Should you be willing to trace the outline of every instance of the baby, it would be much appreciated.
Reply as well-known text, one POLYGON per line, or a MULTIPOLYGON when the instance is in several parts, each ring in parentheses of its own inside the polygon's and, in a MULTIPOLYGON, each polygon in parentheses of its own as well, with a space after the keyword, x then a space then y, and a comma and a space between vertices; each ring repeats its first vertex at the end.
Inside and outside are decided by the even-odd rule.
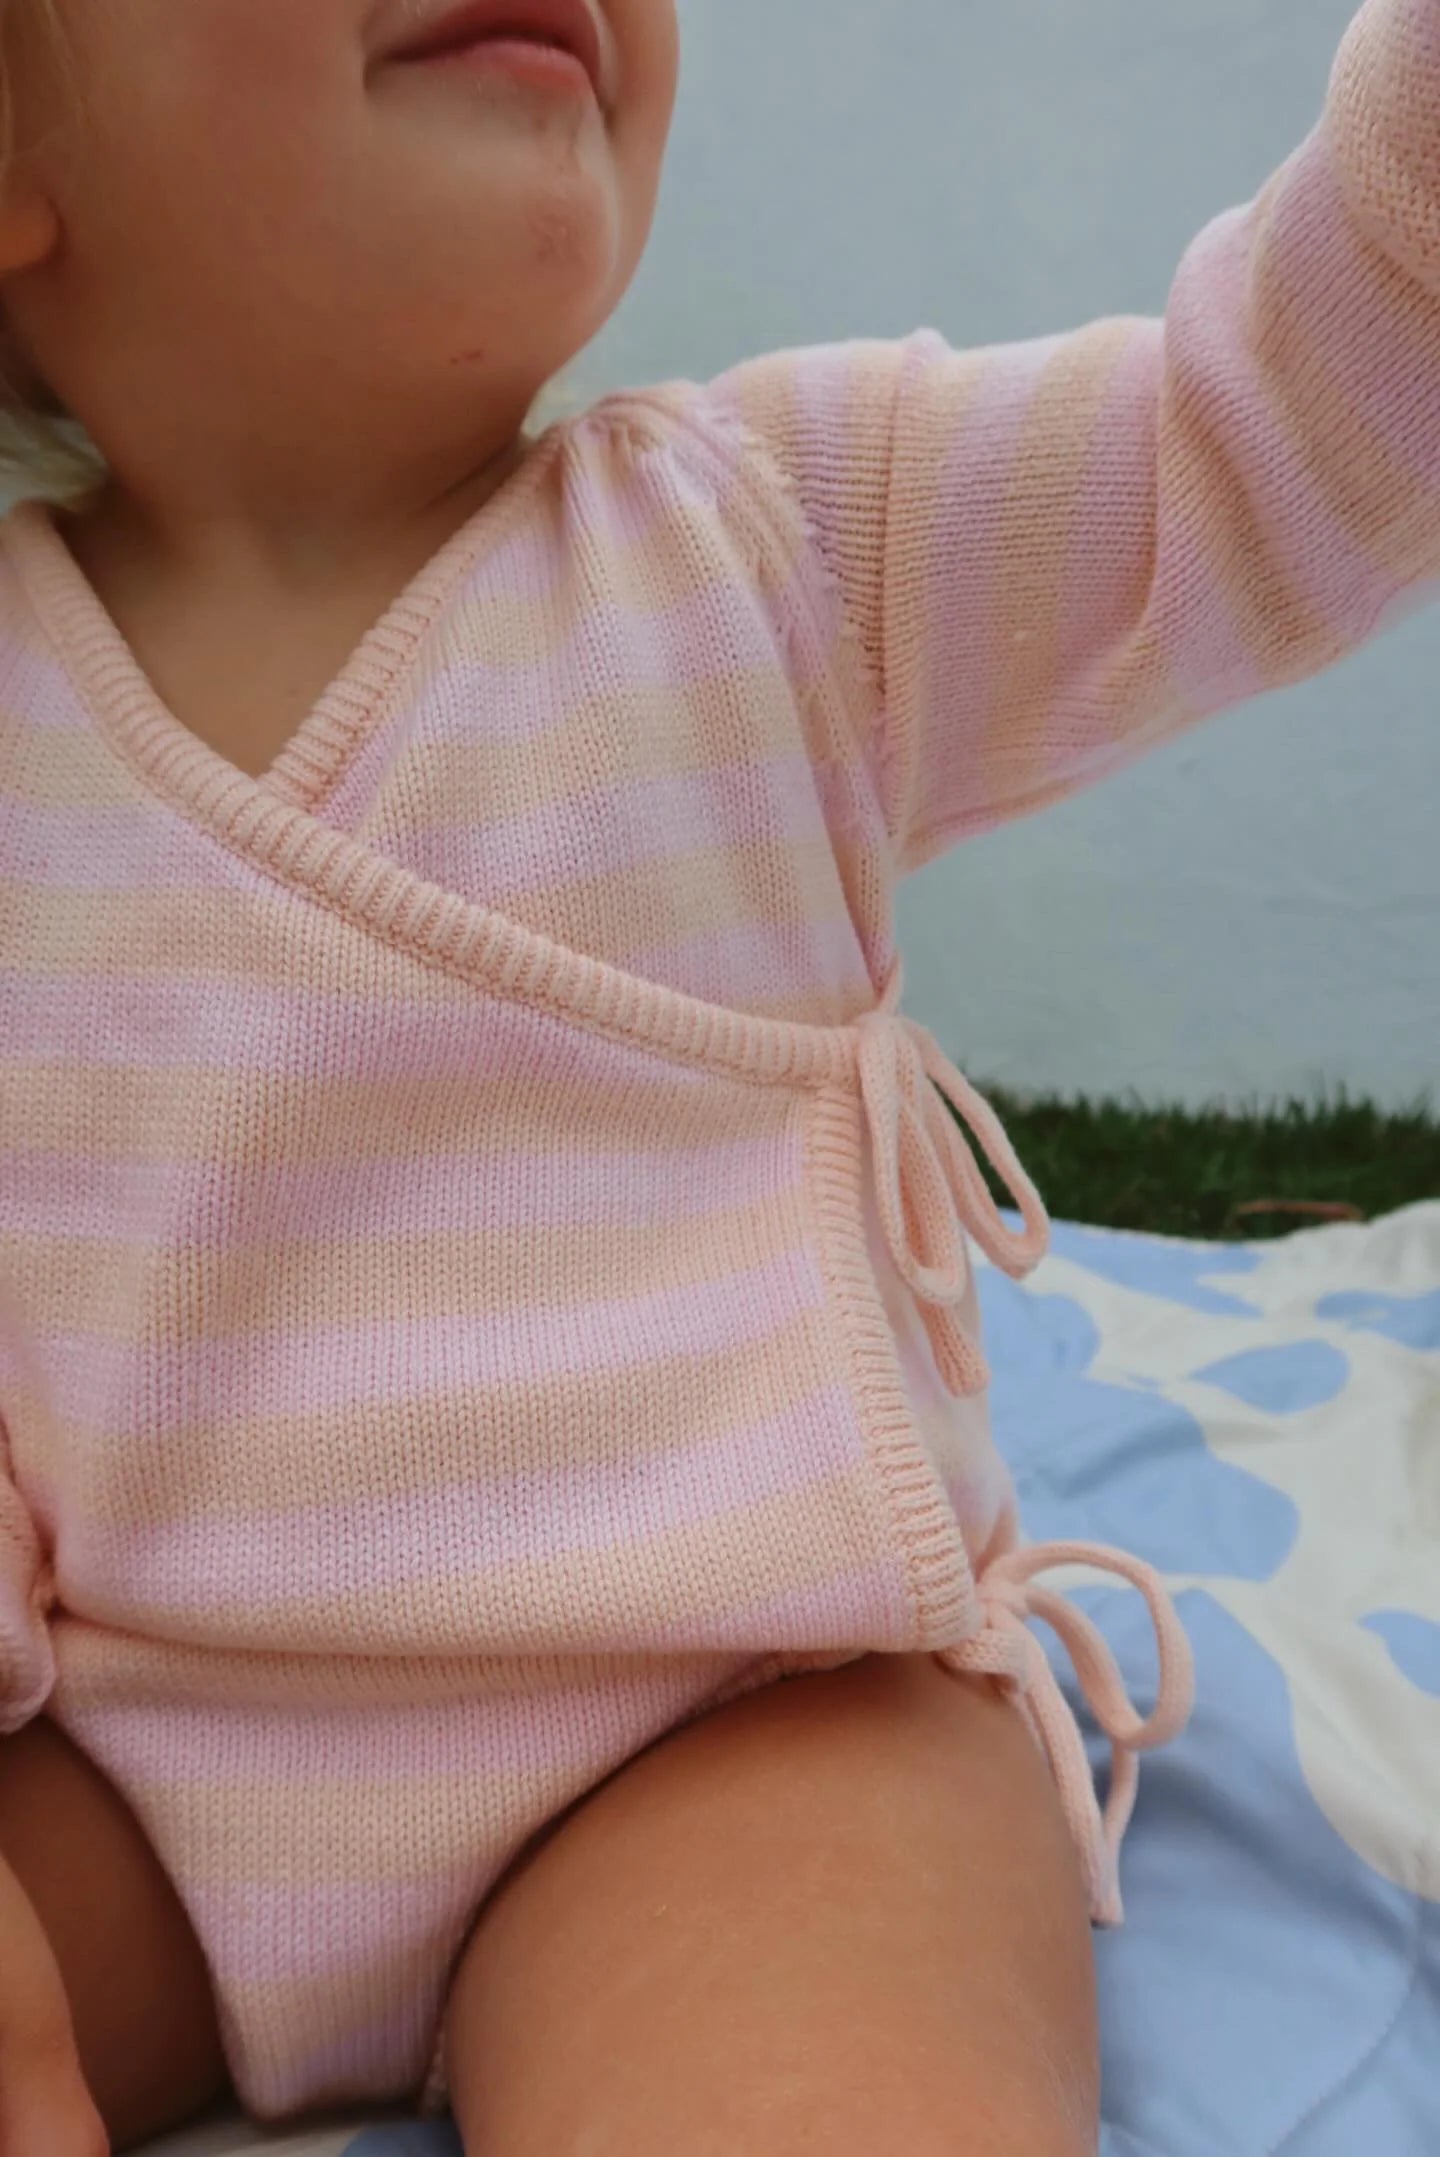
POLYGON ((0 2157, 79 2157, 183 2122, 228 2087, 264 2121, 351 2102, 454 2110, 468 2157, 1078 2156, 1096 2147, 1098 2071, 1089 1923, 1118 1920, 1117 1858, 1140 1751, 1183 1725, 1191 1683, 1184 1633, 1147 1568, 1091 1545, 1028 1547, 989 1431, 970 1243, 1017 1275, 1043 1253, 1046 1216, 990 1111, 901 1003, 895 886, 950 845, 1086 784, 1205 714, 1333 662, 1440 570, 1440 0, 1369 0, 1343 50, 1323 123, 1252 205, 1211 225, 1183 260, 1166 321, 1112 320, 1048 342, 961 354, 934 335, 765 357, 715 380, 618 395, 531 438, 531 407, 626 292, 651 225, 677 74, 673 0, 0 0, 7 134, 0 191, 0 308, 10 459, 27 495, 0 534, 0 2157), (1108 1567, 1146 1594, 1161 1646, 1159 1691, 1142 1717, 1098 1634, 1042 1574, 1108 1567), (1032 1618, 1058 1632, 1114 1755, 1105 1809, 1032 1618), (1020 1224, 994 1206, 966 1128, 1014 1193, 1020 1224))

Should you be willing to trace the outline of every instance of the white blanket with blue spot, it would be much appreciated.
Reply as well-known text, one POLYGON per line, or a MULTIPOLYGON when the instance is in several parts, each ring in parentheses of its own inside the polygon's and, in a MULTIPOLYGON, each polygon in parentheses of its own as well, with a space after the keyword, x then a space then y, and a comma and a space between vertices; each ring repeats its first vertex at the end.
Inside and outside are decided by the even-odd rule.
MULTIPOLYGON (((1126 1928, 1097 1938, 1104 2017, 1104 2157, 1432 2157, 1440 2152, 1440 1203, 1425 1203, 1369 1226, 1318 1228, 1266 1246, 1212 1247, 1060 1226, 1051 1257, 1025 1287, 982 1273, 998 1439, 1016 1471, 1031 1537, 1110 1541, 1147 1558, 1169 1579, 1197 1653, 1198 1707, 1186 1737, 1143 1765, 1140 1800, 1125 1850, 1126 1928)), ((239 2124, 222 2122, 156 2147, 154 2157, 459 2157, 450 2128, 372 2124, 258 2141, 239 2124)), ((1067 1583, 1106 1631, 1137 1700, 1153 1684, 1152 1633, 1138 1596, 1077 1573, 1067 1583)))

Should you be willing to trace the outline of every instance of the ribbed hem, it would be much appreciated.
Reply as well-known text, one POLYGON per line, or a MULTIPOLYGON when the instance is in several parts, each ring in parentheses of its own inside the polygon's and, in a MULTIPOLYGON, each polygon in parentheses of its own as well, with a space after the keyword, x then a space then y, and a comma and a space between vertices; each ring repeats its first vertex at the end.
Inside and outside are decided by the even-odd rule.
POLYGON ((895 1545, 907 1568, 916 1620, 915 1649, 935 1649, 960 1643, 978 1631, 984 1622, 961 1525, 918 1433, 888 1317, 874 1279, 864 1236, 862 1105, 852 1093, 834 1088, 819 1092, 808 1106, 806 1132, 807 1180, 813 1198, 818 1246, 832 1308, 838 1316, 837 1345, 847 1360, 879 1486, 889 1510, 895 1545))

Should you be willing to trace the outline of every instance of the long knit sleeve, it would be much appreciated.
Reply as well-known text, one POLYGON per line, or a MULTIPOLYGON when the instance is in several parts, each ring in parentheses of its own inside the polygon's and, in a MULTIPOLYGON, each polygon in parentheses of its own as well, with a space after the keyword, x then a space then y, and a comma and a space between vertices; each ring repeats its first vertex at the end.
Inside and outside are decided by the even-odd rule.
POLYGON ((1185 253, 1164 320, 1110 319, 1057 339, 959 354, 930 332, 898 344, 853 344, 765 358, 721 378, 711 391, 763 441, 801 501, 879 682, 887 822, 901 873, 916 868, 962 837, 1053 801, 1208 713, 1316 672, 1359 644, 1440 571, 1440 0, 1368 0, 1340 51, 1323 120, 1250 205, 1217 219, 1185 253))
POLYGON ((38 1713, 53 1685, 54 1665, 41 1603, 43 1572, 41 1546, 28 1510, 12 1478, 5 1428, 0 1423, 0 1736, 11 1734, 38 1713))

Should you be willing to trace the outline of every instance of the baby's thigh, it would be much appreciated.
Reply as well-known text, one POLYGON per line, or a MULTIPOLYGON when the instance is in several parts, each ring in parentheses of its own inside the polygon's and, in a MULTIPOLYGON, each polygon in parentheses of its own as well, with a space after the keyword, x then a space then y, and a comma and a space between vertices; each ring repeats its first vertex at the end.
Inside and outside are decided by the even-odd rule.
POLYGON ((784 2157, 823 2150, 827 2157, 1082 2157, 1096 2147, 1098 2086, 1093 1969, 1085 1894, 1046 1766, 1018 1712, 982 1680, 960 1679, 927 1656, 879 1656, 753 1693, 674 1733, 604 1785, 500 1887, 471 1941, 451 1995, 448 2060, 451 2094, 471 2157, 784 2157))
POLYGON ((39 1919, 63 1979, 85 2078, 117 2150, 186 2120, 205 2107, 224 2087, 225 2075, 208 1971, 186 1913, 138 1823, 109 1781, 44 1717, 0 1743, 0 1849, 39 1919))

